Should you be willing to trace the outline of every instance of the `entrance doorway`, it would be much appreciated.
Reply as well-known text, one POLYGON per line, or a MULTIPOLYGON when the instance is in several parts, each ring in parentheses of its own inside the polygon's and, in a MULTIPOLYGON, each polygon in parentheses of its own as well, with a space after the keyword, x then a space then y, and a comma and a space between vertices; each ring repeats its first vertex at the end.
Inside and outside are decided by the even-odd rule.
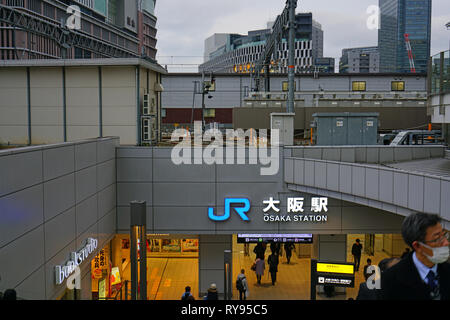
MULTIPOLYGON (((193 235, 174 235, 162 234, 154 235, 148 234, 146 246, 147 254, 147 300, 180 300, 186 286, 190 286, 193 294, 198 293, 198 258, 199 248, 198 237, 193 235)), ((131 268, 130 257, 129 234, 117 235, 113 241, 113 262, 120 266, 122 280, 131 280, 131 268)), ((141 244, 138 249, 141 250, 141 244)))
POLYGON ((237 242, 237 235, 233 235, 233 244, 232 248, 233 256, 233 270, 232 274, 233 292, 233 300, 239 300, 239 293, 235 286, 235 281, 242 268, 244 269, 247 281, 249 285, 249 300, 309 300, 310 280, 310 261, 313 248, 313 244, 295 244, 289 264, 287 262, 286 254, 283 243, 279 243, 281 245, 276 284, 272 286, 272 282, 267 261, 268 257, 271 253, 270 243, 266 243, 265 258, 265 268, 263 276, 261 278, 261 284, 258 284, 255 272, 251 270, 251 266, 255 262, 256 256, 253 250, 256 246, 256 243, 245 244, 237 242))

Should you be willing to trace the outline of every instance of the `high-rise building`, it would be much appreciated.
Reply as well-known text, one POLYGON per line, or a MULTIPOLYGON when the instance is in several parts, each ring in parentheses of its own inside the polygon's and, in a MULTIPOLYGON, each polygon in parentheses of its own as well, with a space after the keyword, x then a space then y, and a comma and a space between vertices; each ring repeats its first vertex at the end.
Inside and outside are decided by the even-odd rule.
MULTIPOLYGON (((264 49, 266 41, 272 32, 271 28, 273 23, 269 22, 266 29, 249 31, 247 35, 231 34, 215 34, 205 40, 204 63, 199 66, 199 71, 203 71, 233 73, 247 73, 254 67, 264 49)), ((312 18, 312 13, 297 13, 296 18, 295 55, 295 64, 296 72, 312 72, 316 69, 315 64, 317 58, 323 58, 323 31, 321 25, 312 18)), ((287 72, 288 58, 288 53, 287 32, 278 44, 273 55, 274 64, 272 68, 273 72, 287 72)), ((330 65, 335 63, 327 59, 327 69, 321 65, 321 70, 331 70, 330 65)))
POLYGON ((411 72, 410 63, 405 38, 405 34, 409 35, 416 72, 427 72, 427 62, 430 55, 431 37, 431 14, 432 0, 379 0, 380 14, 380 28, 378 34, 378 45, 380 53, 380 72, 411 72))
POLYGON ((375 73, 379 72, 379 65, 380 59, 378 47, 361 47, 359 48, 347 48, 342 50, 342 55, 340 59, 339 66, 339 73, 375 73))
POLYGON ((156 0, 66 0, 62 1, 48 0, 0 0, 0 60, 39 59, 124 57, 146 57, 153 61, 156 56, 156 17, 154 11, 156 0), (67 27, 67 21, 80 17, 79 27, 71 29, 67 27), (80 10, 79 15, 68 6, 77 6, 80 10))

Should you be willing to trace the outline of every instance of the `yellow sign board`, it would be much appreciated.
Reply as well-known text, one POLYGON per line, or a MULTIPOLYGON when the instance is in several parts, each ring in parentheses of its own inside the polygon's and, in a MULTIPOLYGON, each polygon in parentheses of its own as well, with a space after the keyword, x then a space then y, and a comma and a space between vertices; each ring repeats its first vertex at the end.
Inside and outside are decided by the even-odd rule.
POLYGON ((318 262, 317 265, 317 272, 335 273, 344 274, 353 274, 354 272, 354 265, 341 264, 327 263, 322 263, 318 262))

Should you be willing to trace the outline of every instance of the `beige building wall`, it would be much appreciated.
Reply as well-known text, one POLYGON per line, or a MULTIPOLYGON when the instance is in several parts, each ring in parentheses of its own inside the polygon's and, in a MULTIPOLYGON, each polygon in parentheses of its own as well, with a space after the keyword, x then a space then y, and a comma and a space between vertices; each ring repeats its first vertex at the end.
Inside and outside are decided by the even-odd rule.
POLYGON ((136 124, 137 120, 136 95, 136 68, 132 66, 128 67, 116 67, 102 67, 102 86, 103 108, 103 136, 120 136, 120 143, 127 145, 135 145, 137 142, 137 128, 136 124))
POLYGON ((0 68, 0 144, 26 144, 28 141, 28 129, 27 92, 27 77, 26 68, 8 69, 4 69, 0 68))
POLYGON ((68 141, 74 141, 89 138, 99 137, 100 133, 99 88, 99 74, 98 67, 72 67, 66 69, 66 95, 67 117, 67 137, 68 141))
POLYGON ((146 61, 121 59, 115 65, 113 60, 104 59, 97 64, 91 62, 72 60, 14 62, 0 67, 0 144, 26 145, 30 143, 28 131, 31 128, 31 144, 35 145, 64 142, 65 134, 68 142, 91 138, 114 136, 119 136, 121 145, 135 145, 139 142, 138 131, 138 107, 142 111, 143 95, 149 92, 160 106, 160 99, 155 91, 155 84, 159 79, 157 70, 165 70, 146 61), (30 70, 29 75, 30 88, 28 88, 27 68, 30 70), (137 79, 137 68, 139 68, 139 78, 137 79), (28 92, 31 96, 28 104, 28 92), (139 80, 139 91, 136 87, 139 80), (28 114, 29 109, 31 114, 30 120, 28 114))
POLYGON ((51 68, 36 67, 30 69, 31 125, 32 144, 46 144, 64 142, 63 111, 63 75, 62 68, 49 67, 51 68))

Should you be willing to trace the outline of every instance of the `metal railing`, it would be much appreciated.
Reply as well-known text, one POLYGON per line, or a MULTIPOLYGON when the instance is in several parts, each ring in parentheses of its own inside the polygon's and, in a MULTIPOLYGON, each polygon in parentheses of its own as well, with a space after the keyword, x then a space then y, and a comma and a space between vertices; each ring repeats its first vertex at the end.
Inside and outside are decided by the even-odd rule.
POLYGON ((131 281, 126 280, 122 282, 119 288, 112 297, 99 298, 98 300, 108 300, 106 301, 115 300, 129 300, 129 298, 131 295, 131 293, 128 288, 129 286, 129 282, 131 281))

